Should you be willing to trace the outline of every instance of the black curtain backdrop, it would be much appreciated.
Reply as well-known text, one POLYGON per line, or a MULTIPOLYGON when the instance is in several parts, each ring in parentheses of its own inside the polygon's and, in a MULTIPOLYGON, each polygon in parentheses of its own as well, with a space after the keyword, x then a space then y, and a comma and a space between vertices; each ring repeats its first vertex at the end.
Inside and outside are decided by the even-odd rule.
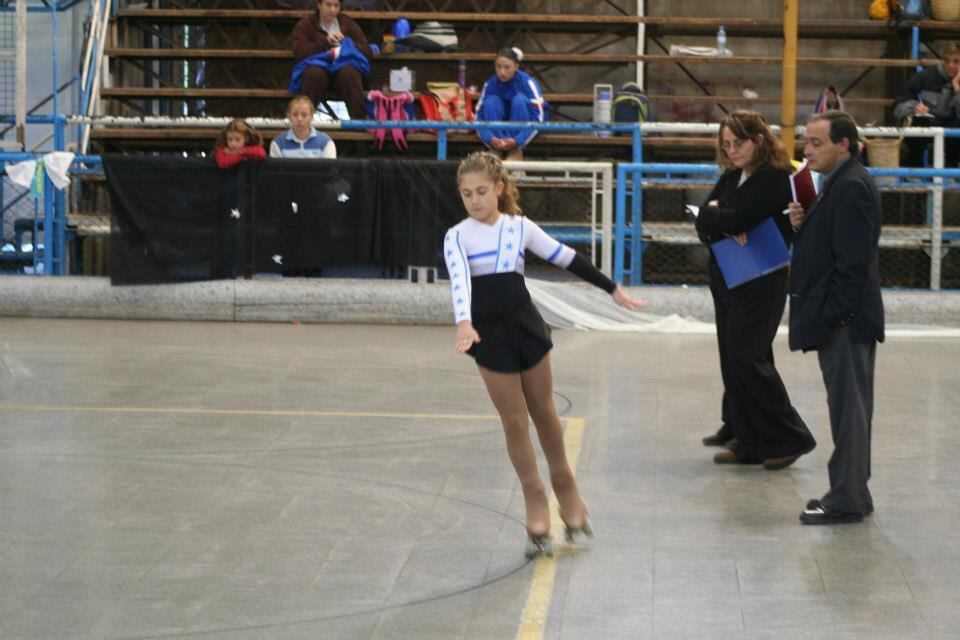
POLYGON ((456 163, 391 159, 347 160, 269 159, 263 162, 245 162, 233 170, 219 170, 212 160, 129 156, 103 156, 111 204, 111 280, 116 285, 191 281, 269 273, 292 275, 320 275, 326 267, 348 265, 379 265, 393 270, 410 265, 442 267, 441 244, 444 231, 464 217, 455 178, 456 163))

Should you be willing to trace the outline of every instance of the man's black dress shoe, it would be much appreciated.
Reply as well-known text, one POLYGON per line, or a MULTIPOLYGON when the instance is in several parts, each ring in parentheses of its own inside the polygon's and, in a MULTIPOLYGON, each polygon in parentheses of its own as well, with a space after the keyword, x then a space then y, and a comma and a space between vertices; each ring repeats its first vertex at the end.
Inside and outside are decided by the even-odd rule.
POLYGON ((818 500, 812 500, 807 504, 807 508, 800 514, 799 520, 804 524, 811 525, 820 525, 854 523, 861 522, 864 517, 864 513, 845 512, 834 510, 821 504, 818 500))
MULTIPOLYGON (((815 509, 821 506, 820 500, 812 499, 806 503, 805 509, 810 510, 815 509)), ((865 516, 869 516, 873 514, 874 510, 873 506, 869 505, 864 513, 865 516)))

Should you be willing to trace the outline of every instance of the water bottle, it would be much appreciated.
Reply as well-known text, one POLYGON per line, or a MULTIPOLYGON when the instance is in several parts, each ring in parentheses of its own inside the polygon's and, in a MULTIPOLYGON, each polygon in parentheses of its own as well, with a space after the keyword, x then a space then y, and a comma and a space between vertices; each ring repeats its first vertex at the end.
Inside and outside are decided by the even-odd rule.
POLYGON ((458 84, 461 89, 466 89, 466 63, 465 59, 460 59, 458 66, 458 84))
POLYGON ((721 56, 721 57, 726 55, 726 45, 727 39, 725 29, 723 25, 720 25, 717 34, 717 56, 721 56))
MULTIPOLYGON (((600 124, 611 124, 612 99, 613 87, 608 84, 599 84, 594 86, 594 122, 600 124)), ((611 137, 611 131, 597 131, 596 135, 599 137, 611 137)))
POLYGON ((911 20, 921 20, 926 18, 926 13, 925 8, 921 0, 908 0, 904 3, 901 3, 901 18, 911 20))

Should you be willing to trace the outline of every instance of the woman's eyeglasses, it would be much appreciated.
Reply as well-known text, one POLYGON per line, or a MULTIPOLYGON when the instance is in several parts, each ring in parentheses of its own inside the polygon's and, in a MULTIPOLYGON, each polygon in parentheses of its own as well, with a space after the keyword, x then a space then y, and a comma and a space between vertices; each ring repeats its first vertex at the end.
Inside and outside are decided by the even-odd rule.
POLYGON ((732 141, 723 141, 720 146, 726 151, 733 149, 739 149, 750 140, 747 139, 735 139, 732 141))

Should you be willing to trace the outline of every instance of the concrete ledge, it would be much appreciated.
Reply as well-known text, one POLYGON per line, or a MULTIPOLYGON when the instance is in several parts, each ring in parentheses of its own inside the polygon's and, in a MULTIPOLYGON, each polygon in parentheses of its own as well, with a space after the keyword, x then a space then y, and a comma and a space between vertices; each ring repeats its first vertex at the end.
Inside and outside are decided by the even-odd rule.
MULTIPOLYGON (((446 325, 451 322, 448 284, 419 285, 393 280, 316 279, 234 280, 166 285, 134 286, 111 286, 108 278, 80 277, 1 276, 0 281, 0 316, 11 317, 273 322, 446 325)), ((960 326, 960 291, 939 292, 889 290, 883 292, 888 324, 960 326)), ((708 322, 713 320, 712 301, 707 287, 641 287, 635 293, 652 300, 651 312, 664 317, 673 314, 708 322)), ((578 283, 569 286, 589 287, 578 283)))
POLYGON ((189 320, 234 321, 234 283, 230 281, 215 281, 169 285, 112 287, 108 278, 77 277, 4 276, 0 280, 0 315, 11 317, 38 317, 63 318, 189 320))

